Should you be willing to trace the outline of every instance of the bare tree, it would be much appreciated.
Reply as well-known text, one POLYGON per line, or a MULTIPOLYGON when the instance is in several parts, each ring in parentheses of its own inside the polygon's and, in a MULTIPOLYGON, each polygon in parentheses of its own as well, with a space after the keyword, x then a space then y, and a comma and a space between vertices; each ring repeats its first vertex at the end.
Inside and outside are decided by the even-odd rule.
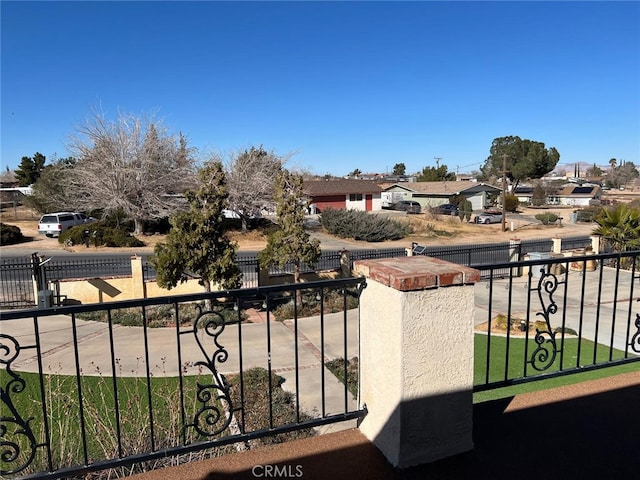
POLYGON ((70 147, 78 160, 67 179, 69 191, 74 193, 78 207, 86 210, 103 209, 105 214, 121 211, 135 222, 135 233, 143 233, 144 221, 168 217, 185 203, 181 199, 182 193, 194 178, 194 163, 191 157, 192 152, 183 136, 171 134, 152 118, 144 118, 129 114, 120 114, 116 120, 110 121, 101 114, 95 112, 76 132, 70 143, 70 147))
POLYGON ((236 213, 241 219, 243 232, 247 230, 249 219, 262 209, 271 207, 273 203, 274 183, 286 160, 272 152, 268 152, 261 146, 257 148, 253 147, 233 155, 226 166, 226 172, 229 195, 228 199, 229 209, 236 213))

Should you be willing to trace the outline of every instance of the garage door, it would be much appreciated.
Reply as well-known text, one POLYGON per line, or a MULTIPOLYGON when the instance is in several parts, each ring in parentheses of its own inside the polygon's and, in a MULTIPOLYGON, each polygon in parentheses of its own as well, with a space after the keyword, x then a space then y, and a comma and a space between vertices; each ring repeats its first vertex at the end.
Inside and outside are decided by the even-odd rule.
POLYGON ((346 195, 333 195, 335 196, 314 197, 314 202, 312 202, 316 204, 316 208, 320 213, 328 208, 342 209, 346 208, 346 195))

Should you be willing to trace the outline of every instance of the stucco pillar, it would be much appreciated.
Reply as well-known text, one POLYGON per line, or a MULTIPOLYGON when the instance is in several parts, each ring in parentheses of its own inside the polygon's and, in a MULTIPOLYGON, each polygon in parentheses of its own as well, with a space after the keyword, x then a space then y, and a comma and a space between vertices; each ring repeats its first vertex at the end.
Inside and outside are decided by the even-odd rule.
POLYGON ((424 256, 355 261, 355 273, 367 276, 367 286, 361 295, 361 327, 360 331, 361 357, 361 401, 369 412, 358 427, 383 453, 394 466, 402 468, 430 462, 473 449, 472 422, 474 284, 481 277, 477 270, 424 256))
POLYGON ((135 255, 131 256, 131 269, 132 273, 131 282, 132 299, 141 299, 146 298, 146 291, 144 281, 143 269, 142 262, 142 257, 135 255))
POLYGON ((601 241, 601 236, 599 235, 593 235, 590 237, 591 241, 591 245, 593 254, 596 255, 600 253, 601 241))
POLYGON ((562 253, 562 239, 557 237, 553 237, 555 238, 552 238, 552 253, 554 254, 558 254, 562 253))

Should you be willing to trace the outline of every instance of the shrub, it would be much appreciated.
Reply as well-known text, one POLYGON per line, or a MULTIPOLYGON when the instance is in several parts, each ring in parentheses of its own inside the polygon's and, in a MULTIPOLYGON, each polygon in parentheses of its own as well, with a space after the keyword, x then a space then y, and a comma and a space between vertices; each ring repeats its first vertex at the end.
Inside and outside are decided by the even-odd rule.
POLYGON ((509 194, 505 195, 505 211, 513 213, 517 211, 519 205, 519 201, 517 196, 512 194, 509 194))
POLYGON ((468 223, 470 221, 473 208, 471 201, 466 198, 459 202, 458 206, 459 210, 458 215, 461 222, 465 220, 465 218, 468 223))
MULTIPOLYGON (((302 292, 302 297, 301 302, 295 305, 292 298, 287 297, 280 300, 279 305, 271 310, 276 320, 281 321, 294 318, 297 312, 297 317, 307 317, 320 314, 321 301, 319 299, 317 291, 308 290, 302 292)), ((323 312, 325 314, 340 312, 344 310, 344 292, 341 288, 337 290, 325 290, 322 300, 323 312)), ((346 289, 346 309, 352 309, 357 308, 359 303, 359 295, 356 289, 346 289)))
MULTIPOLYGON (((176 320, 175 311, 174 307, 163 305, 145 307, 145 314, 148 328, 157 328, 173 326, 176 320)), ((143 326, 143 321, 142 310, 139 308, 125 308, 111 311, 111 319, 114 324, 119 324, 125 326, 143 326)), ((196 303, 179 304, 178 313, 181 325, 192 324, 203 306, 196 303)), ((232 306, 226 305, 214 305, 213 310, 222 316, 226 324, 238 323, 238 312, 234 310, 232 306)), ((108 318, 106 311, 99 311, 95 312, 85 312, 78 314, 79 318, 90 321, 107 322, 108 318)), ((241 321, 245 321, 248 317, 244 310, 240 315, 241 321)))
POLYGON ((542 224, 546 225, 555 223, 558 220, 559 216, 553 213, 541 213, 535 215, 535 218, 541 222, 542 224))
POLYGON ((377 242, 402 239, 410 233, 409 226, 394 220, 378 215, 372 215, 363 211, 336 209, 328 209, 324 210, 320 217, 322 226, 331 234, 344 238, 352 238, 356 240, 361 240, 369 242, 377 242))
MULTIPOLYGON (((358 365, 358 357, 354 357, 348 361, 346 367, 346 384, 348 389, 355 399, 358 393, 358 374, 359 370, 358 365)), ((345 362, 344 358, 339 358, 326 362, 326 367, 340 382, 345 383, 345 362)))
POLYGON ((76 245, 81 245, 85 243, 85 230, 89 230, 89 240, 92 245, 96 246, 119 247, 141 247, 146 245, 124 228, 110 225, 104 222, 98 222, 90 224, 80 225, 71 228, 60 234, 58 241, 63 244, 76 245))
MULTIPOLYGON (((240 380, 238 375, 231 375, 227 377, 233 404, 240 405, 244 402, 244 408, 236 413, 239 423, 245 426, 245 430, 252 431, 271 428, 270 421, 271 414, 274 427, 282 426, 297 423, 298 419, 295 395, 283 389, 282 384, 286 381, 283 377, 271 372, 271 391, 269 395, 269 372, 263 368, 256 367, 243 372, 244 391, 240 390, 240 380)), ((261 446, 281 443, 292 440, 313 436, 315 432, 312 428, 308 428, 252 440, 252 446, 261 446)), ((299 413, 299 421, 309 420, 311 417, 303 412, 299 413)))
POLYGON ((25 240, 25 238, 22 233, 19 227, 2 223, 0 223, 0 245, 7 245, 19 243, 25 240))

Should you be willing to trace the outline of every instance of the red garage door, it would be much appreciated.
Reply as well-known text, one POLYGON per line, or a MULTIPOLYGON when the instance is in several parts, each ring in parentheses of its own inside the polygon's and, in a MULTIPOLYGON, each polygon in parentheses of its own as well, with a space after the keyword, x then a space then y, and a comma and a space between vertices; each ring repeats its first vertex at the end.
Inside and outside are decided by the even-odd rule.
POLYGON ((313 201, 316 205, 316 210, 321 212, 329 208, 341 209, 346 208, 346 195, 334 195, 332 196, 314 197, 313 201))

